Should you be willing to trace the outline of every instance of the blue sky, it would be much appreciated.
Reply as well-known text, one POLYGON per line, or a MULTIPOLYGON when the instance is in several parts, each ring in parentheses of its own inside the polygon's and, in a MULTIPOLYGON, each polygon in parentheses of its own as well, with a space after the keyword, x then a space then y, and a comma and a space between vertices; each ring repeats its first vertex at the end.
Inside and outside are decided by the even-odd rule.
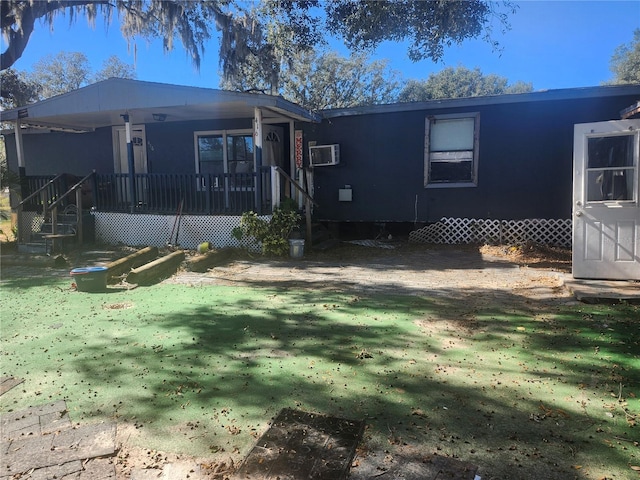
MULTIPOLYGON (((511 30, 503 34, 496 30, 493 37, 501 44, 502 52, 494 52, 490 45, 480 40, 472 40, 447 49, 442 62, 422 61, 414 64, 407 57, 405 45, 384 43, 372 57, 377 59, 389 58, 391 68, 399 71, 404 79, 426 79, 428 75, 449 66, 479 67, 485 74, 494 73, 507 78, 512 83, 519 80, 532 83, 536 90, 600 85, 613 77, 608 66, 615 47, 632 41, 634 29, 640 28, 640 0, 628 1, 522 1, 516 14, 510 16, 511 30)), ((150 43, 143 39, 136 40, 137 58, 133 53, 134 46, 123 39, 116 23, 112 24, 107 31, 100 19, 92 29, 83 18, 70 27, 68 18, 60 17, 51 32, 46 25, 38 24, 23 56, 14 65, 14 69, 30 71, 35 62, 48 54, 79 51, 88 57, 94 70, 98 70, 106 58, 115 54, 127 63, 135 64, 138 79, 143 80, 215 88, 219 87, 217 41, 213 40, 205 48, 205 54, 200 71, 196 71, 178 41, 170 54, 163 53, 161 41, 157 40, 150 43)))

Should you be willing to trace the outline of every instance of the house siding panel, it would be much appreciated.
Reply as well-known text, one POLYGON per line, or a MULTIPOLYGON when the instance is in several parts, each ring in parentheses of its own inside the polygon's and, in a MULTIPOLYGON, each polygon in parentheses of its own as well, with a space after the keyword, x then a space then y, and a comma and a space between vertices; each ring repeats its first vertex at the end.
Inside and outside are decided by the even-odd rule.
POLYGON ((466 108, 440 108, 428 110, 337 116, 323 121, 320 125, 305 126, 305 148, 310 140, 322 144, 340 143, 340 165, 314 168, 314 196, 319 206, 313 210, 320 221, 407 222, 433 222, 445 217, 512 219, 537 218, 569 218, 571 213, 571 188, 573 133, 573 124, 619 118, 621 110, 635 101, 633 96, 486 105, 466 108), (450 188, 424 188, 424 140, 425 118, 430 115, 480 112, 478 187, 450 188), (350 184, 354 193, 352 202, 339 202, 337 191, 350 184))
MULTIPOLYGON (((61 173, 83 176, 94 170, 105 172, 113 172, 112 136, 111 128, 101 128, 93 132, 81 133, 63 133, 59 132, 27 134, 23 135, 24 152, 26 159, 26 175, 55 175, 61 173)), ((5 135, 7 157, 9 168, 13 171, 17 171, 17 157, 14 135, 5 135)))
POLYGON ((167 173, 171 174, 182 173, 196 173, 194 142, 194 131, 252 129, 252 119, 236 119, 234 120, 178 122, 155 123, 146 125, 147 153, 148 164, 150 173, 167 173))
MULTIPOLYGON (((114 165, 112 127, 108 127, 85 133, 29 133, 23 135, 27 175, 55 175, 59 173, 69 173, 74 175, 83 176, 95 169, 98 173, 114 173, 114 165)), ((195 173, 194 131, 206 130, 241 129, 252 129, 252 119, 235 119, 231 120, 153 123, 144 126, 147 143, 147 156, 149 173, 195 173)), ((10 168, 17 172, 17 160, 14 135, 8 133, 5 137, 7 144, 7 155, 10 168)))

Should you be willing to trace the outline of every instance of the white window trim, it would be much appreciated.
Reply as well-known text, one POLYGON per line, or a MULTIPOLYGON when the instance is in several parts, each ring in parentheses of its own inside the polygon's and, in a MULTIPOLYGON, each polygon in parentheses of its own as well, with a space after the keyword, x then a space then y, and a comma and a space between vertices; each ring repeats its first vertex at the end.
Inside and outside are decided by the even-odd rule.
MULTIPOLYGON (((640 169, 639 149, 634 147, 633 158, 633 165, 620 167, 595 167, 593 168, 585 167, 585 171, 583 188, 584 190, 583 197, 587 205, 597 205, 618 206, 640 204, 640 189, 638 188, 640 183, 640 174, 636 172, 640 169), (620 170, 632 171, 632 178, 635 185, 632 190, 632 198, 627 200, 588 200, 589 188, 588 184, 590 172, 598 171, 602 172, 607 171, 615 172, 620 170)), ((634 136, 634 145, 638 145, 639 138, 638 131, 631 133, 628 130, 623 132, 616 132, 608 134, 598 133, 590 135, 585 135, 585 152, 588 152, 588 139, 593 138, 613 137, 622 136, 634 136)))
MULTIPOLYGON (((198 136, 219 135, 223 137, 223 171, 226 175, 228 171, 227 136, 240 135, 253 135, 253 130, 249 129, 239 129, 235 130, 220 130, 198 131, 194 131, 194 147, 195 165, 196 173, 200 175, 200 162, 199 153, 198 136)), ((254 171, 255 169, 255 154, 254 156, 254 171)))
MULTIPOLYGON (((425 135, 424 158, 424 188, 454 188, 477 187, 478 181, 479 138, 480 120, 480 112, 469 112, 467 113, 462 113, 435 115, 430 115, 425 118, 425 135), (461 119, 464 118, 474 118, 474 136, 473 143, 472 174, 473 182, 453 182, 449 183, 445 182, 431 183, 429 178, 430 154, 430 128, 432 120, 455 119, 461 119)), ((444 158, 456 158, 458 154, 455 152, 439 152, 434 155, 444 158)))

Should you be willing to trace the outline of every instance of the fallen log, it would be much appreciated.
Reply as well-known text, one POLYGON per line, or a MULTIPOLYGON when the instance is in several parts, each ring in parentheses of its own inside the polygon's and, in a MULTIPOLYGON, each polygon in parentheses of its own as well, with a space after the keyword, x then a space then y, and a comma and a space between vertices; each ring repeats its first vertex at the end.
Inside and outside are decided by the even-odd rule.
POLYGON ((158 247, 146 247, 127 256, 114 261, 106 265, 107 269, 107 277, 113 277, 127 273, 132 269, 139 267, 152 260, 158 256, 158 247))
POLYGON ((153 261, 131 270, 127 277, 127 283, 142 285, 150 285, 156 283, 169 276, 175 273, 180 264, 185 259, 185 252, 180 250, 159 258, 153 261))
POLYGON ((227 263, 231 257, 233 252, 233 249, 225 248, 227 249, 215 250, 211 250, 203 254, 193 256, 187 259, 187 269, 194 272, 202 273, 206 272, 209 268, 227 263))

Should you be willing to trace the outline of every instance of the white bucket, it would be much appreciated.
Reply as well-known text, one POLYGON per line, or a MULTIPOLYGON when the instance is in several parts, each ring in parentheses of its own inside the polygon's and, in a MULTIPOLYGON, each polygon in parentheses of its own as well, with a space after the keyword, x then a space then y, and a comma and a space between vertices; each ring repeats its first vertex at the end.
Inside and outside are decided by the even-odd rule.
POLYGON ((304 254, 304 247, 305 239, 289 239, 290 251, 290 258, 302 258, 304 254))

